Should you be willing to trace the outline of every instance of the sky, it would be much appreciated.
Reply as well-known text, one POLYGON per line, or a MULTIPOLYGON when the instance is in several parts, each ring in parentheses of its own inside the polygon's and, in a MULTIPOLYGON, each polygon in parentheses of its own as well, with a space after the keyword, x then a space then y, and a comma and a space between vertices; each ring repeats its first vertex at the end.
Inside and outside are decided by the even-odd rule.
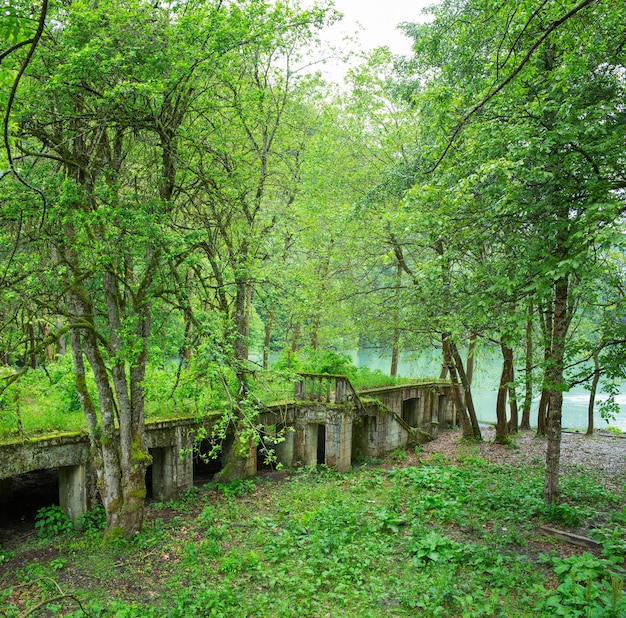
POLYGON ((401 22, 414 22, 423 21, 427 18, 421 12, 423 8, 435 4, 437 0, 334 0, 335 8, 344 14, 344 19, 332 28, 333 36, 337 36, 338 32, 354 33, 360 24, 363 28, 359 35, 363 50, 368 50, 385 44, 395 53, 407 54, 411 52, 410 40, 395 28, 401 22))
MULTIPOLYGON (((321 37, 336 45, 341 45, 344 35, 357 36, 357 42, 350 44, 349 49, 354 52, 367 51, 379 46, 388 46, 393 53, 407 55, 411 54, 411 40, 395 27, 402 22, 423 22, 429 17, 422 14, 422 9, 435 3, 439 0, 334 0, 334 7, 345 16, 342 20, 330 28, 324 30, 321 37)), ((347 70, 346 66, 329 63, 321 70, 329 78, 341 82, 347 70)), ((304 7, 310 3, 303 2, 304 7)))

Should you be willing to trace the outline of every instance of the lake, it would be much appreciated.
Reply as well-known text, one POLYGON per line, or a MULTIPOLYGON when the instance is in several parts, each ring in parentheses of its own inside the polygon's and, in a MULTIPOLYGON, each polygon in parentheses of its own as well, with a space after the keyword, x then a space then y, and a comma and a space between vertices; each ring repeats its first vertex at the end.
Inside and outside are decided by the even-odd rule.
MULTIPOLYGON (((496 400, 501 368, 499 354, 489 351, 481 351, 477 356, 475 364, 475 373, 472 386, 472 391, 478 419, 487 422, 496 422, 495 412, 496 400)), ((403 377, 438 377, 441 365, 441 352, 434 350, 425 352, 400 354, 399 363, 399 375, 403 377)), ((589 394, 583 387, 576 387, 563 394, 563 427, 573 429, 586 429, 589 394)), ((361 349, 345 352, 357 366, 366 366, 373 370, 377 369, 385 373, 389 372, 391 357, 390 350, 361 349)), ((609 425, 616 426, 626 433, 626 384, 616 399, 620 407, 620 414, 613 420, 608 423, 601 418, 597 409, 600 401, 607 396, 599 394, 596 398, 596 410, 594 414, 594 425, 597 430, 609 425)), ((531 424, 536 427, 536 416, 538 401, 538 396, 533 403, 531 415, 531 424)), ((518 397, 522 395, 520 390, 518 397)))

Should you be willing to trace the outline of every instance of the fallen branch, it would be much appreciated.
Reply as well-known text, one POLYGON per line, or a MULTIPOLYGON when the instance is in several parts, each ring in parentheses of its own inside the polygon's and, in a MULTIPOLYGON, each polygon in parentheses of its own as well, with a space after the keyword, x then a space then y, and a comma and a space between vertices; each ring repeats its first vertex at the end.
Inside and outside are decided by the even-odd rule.
POLYGON ((602 544, 587 537, 585 537, 568 532, 555 529, 548 526, 543 525, 539 527, 542 534, 555 537, 575 545, 585 547, 592 549, 602 549, 602 544))

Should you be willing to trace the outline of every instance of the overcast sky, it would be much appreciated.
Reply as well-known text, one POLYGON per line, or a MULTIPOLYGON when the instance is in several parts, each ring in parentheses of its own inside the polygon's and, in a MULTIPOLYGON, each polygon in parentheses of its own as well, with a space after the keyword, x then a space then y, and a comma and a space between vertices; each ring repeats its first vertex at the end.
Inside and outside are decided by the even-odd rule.
MULTIPOLYGON (((439 0, 334 0, 335 8, 344 15, 343 19, 332 27, 323 31, 322 38, 336 45, 340 45, 345 34, 357 38, 358 42, 349 44, 349 49, 354 52, 367 51, 380 46, 388 46, 394 54, 402 54, 407 55, 411 53, 411 41, 395 27, 402 22, 419 22, 429 18, 421 13, 423 8, 435 4, 439 0)), ((327 78, 341 83, 348 67, 330 62, 321 69, 327 78)), ((306 5, 311 4, 305 1, 301 4, 306 5)))
POLYGON ((410 54, 410 40, 395 28, 401 22, 415 22, 422 21, 426 18, 421 12, 424 7, 435 4, 437 0, 334 0, 335 8, 345 15, 342 21, 333 27, 332 32, 335 37, 340 32, 353 33, 357 31, 359 23, 363 28, 359 35, 363 51, 386 45, 395 53, 410 54))

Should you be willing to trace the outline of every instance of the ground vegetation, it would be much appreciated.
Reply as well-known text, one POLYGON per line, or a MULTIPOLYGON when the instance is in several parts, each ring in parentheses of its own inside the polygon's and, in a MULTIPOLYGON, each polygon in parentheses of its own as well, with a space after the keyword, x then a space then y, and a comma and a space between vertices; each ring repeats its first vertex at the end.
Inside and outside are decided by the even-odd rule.
POLYGON ((548 437, 543 499, 558 506, 562 395, 575 383, 591 390, 589 433, 598 388, 610 396, 601 411, 610 421, 625 370, 623 255, 625 96, 624 3, 606 0, 528 1, 444 0, 427 23, 403 26, 416 43, 411 57, 395 58, 385 49, 375 50, 350 72, 343 92, 329 85, 311 68, 310 55, 325 27, 339 17, 330 4, 271 3, 261 0, 157 3, 123 0, 31 4, 9 0, 3 13, 0 64, 3 145, 0 164, 0 357, 3 363, 0 411, 9 432, 24 433, 22 413, 38 396, 57 400, 41 427, 58 428, 65 417, 57 410, 79 411, 91 439, 109 531, 131 538, 142 528, 148 454, 143 443, 144 422, 150 414, 223 412, 222 430, 238 434, 223 480, 243 475, 242 464, 258 439, 255 418, 271 396, 282 398, 290 380, 263 373, 274 359, 280 370, 341 368, 364 380, 337 353, 342 349, 381 344, 393 350, 389 373, 397 375, 399 351, 433 347, 442 355, 442 375, 458 385, 456 406, 466 439, 482 438, 471 394, 473 366, 482 349, 496 349, 502 358, 495 441, 506 445, 519 427, 530 427, 530 402, 540 392, 536 432, 548 437), (523 389, 524 401, 520 420, 516 401, 523 389))
MULTIPOLYGON (((589 451, 589 460, 574 455, 562 478, 562 504, 548 506, 543 502, 542 460, 546 442, 528 435, 520 443, 507 446, 463 441, 456 430, 414 452, 396 451, 383 461, 363 461, 343 475, 323 467, 272 473, 255 480, 202 485, 175 501, 148 505, 145 529, 133 539, 112 543, 102 541, 103 513, 91 512, 82 518, 80 532, 69 530, 62 512, 47 508, 41 512, 35 529, 3 541, 0 557, 0 595, 6 616, 19 616, 36 609, 66 616, 328 616, 520 616, 622 616, 626 607, 625 576, 626 479, 623 459, 608 459, 604 439, 566 433, 564 444, 574 452, 589 451), (580 547, 540 533, 541 524, 597 541, 596 548, 580 547)), ((485 437, 492 437, 493 428, 482 427, 485 437)))

